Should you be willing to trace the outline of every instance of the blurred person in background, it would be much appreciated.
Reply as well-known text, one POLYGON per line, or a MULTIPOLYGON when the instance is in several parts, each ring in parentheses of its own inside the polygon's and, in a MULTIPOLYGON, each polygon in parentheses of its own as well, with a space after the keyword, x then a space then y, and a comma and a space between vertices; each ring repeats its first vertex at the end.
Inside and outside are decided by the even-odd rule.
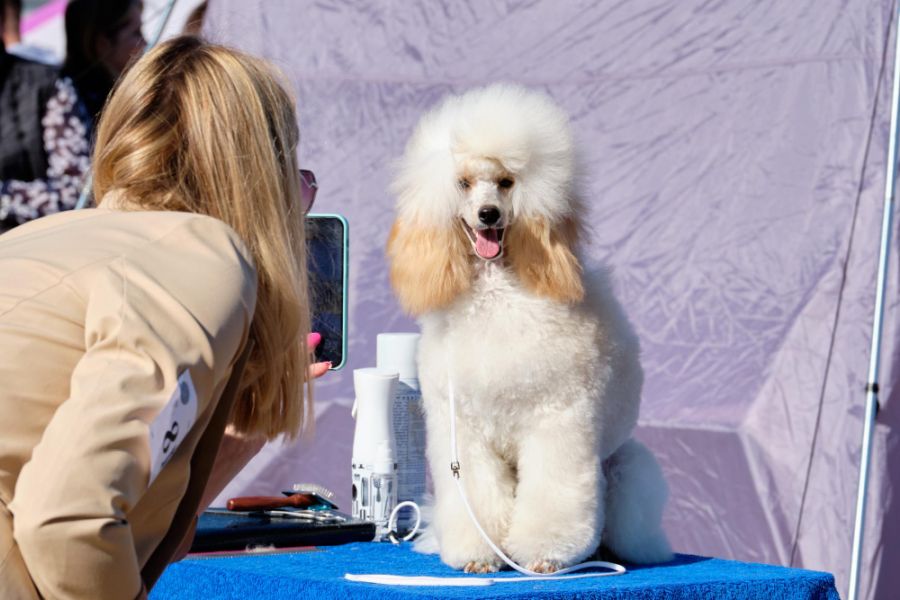
POLYGON ((65 14, 66 44, 66 56, 62 69, 62 75, 70 79, 74 85, 79 101, 83 104, 89 117, 88 132, 92 133, 93 127, 114 84, 132 60, 144 50, 146 43, 141 30, 141 18, 143 5, 140 0, 71 0, 67 6, 65 14))
MULTIPOLYGON (((12 76, 0 77, 1 94, 10 108, 1 108, 0 121, 3 125, 3 134, 0 140, 0 233, 26 221, 75 207, 90 168, 90 152, 93 127, 115 82, 133 59, 142 52, 146 44, 141 31, 142 3, 138 0, 71 0, 66 9, 67 56, 58 79, 54 71, 41 71, 39 82, 36 74, 24 83, 12 76)), ((13 60, 6 53, 3 64, 13 60)), ((31 73, 37 66, 28 66, 31 73)))

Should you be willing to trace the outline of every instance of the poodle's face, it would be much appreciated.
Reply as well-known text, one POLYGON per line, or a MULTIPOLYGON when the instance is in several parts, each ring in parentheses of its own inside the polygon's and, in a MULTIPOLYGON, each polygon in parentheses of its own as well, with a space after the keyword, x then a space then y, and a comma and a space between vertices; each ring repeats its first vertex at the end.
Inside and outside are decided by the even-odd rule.
POLYGON ((517 86, 497 85, 452 97, 422 118, 401 161, 393 187, 398 196, 398 214, 388 242, 392 284, 403 306, 414 316, 447 307, 470 289, 482 263, 495 262, 515 273, 527 291, 562 302, 579 302, 582 298, 581 268, 574 252, 578 231, 577 218, 578 206, 573 193, 574 149, 567 116, 548 96, 517 86))
POLYGON ((491 261, 501 258, 504 253, 504 233, 512 218, 512 189, 515 184, 515 176, 502 166, 498 160, 487 158, 479 158, 466 160, 458 169, 457 183, 460 191, 459 218, 464 232, 471 243, 474 254, 482 260, 491 261))

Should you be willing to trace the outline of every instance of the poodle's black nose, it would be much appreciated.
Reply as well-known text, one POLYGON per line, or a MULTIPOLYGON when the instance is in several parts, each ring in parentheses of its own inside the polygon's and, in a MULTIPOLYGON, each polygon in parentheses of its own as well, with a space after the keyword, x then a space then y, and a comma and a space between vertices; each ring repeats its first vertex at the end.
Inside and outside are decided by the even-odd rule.
POLYGON ((479 209, 478 216, 481 223, 487 226, 494 226, 500 221, 501 215, 499 209, 494 206, 486 206, 479 209))

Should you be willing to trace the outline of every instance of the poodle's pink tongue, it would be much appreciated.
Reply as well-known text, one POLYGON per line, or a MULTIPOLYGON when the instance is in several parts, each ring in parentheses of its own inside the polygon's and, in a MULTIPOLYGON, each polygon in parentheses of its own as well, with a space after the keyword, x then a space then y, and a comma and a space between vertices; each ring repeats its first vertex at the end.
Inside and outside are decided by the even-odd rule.
POLYGON ((477 253, 481 258, 488 259, 492 259, 498 256, 500 252, 497 229, 475 230, 476 238, 475 248, 477 253))

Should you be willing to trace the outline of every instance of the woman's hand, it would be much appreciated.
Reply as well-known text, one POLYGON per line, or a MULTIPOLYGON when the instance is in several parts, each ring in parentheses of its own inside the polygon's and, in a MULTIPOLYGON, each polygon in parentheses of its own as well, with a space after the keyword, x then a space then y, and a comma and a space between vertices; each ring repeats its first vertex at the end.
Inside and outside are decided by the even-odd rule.
MULTIPOLYGON (((331 362, 320 362, 310 364, 309 371, 309 375, 312 380, 320 377, 326 373, 331 368, 332 364, 331 362)), ((307 335, 307 343, 310 353, 313 353, 315 349, 321 341, 322 337, 318 332, 313 332, 307 335)))

